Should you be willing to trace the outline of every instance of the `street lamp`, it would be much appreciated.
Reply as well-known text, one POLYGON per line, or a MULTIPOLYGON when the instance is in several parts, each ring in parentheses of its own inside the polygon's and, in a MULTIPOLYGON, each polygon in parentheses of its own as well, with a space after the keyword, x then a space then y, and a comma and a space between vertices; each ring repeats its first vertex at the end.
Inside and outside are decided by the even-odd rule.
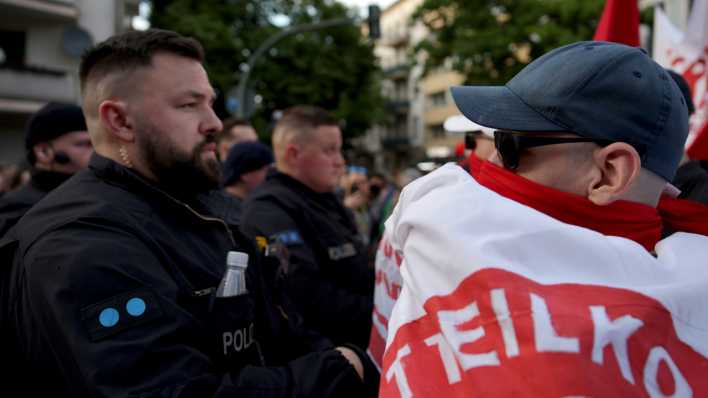
MULTIPOLYGON (((256 64, 266 51, 267 51, 280 41, 290 36, 305 32, 319 30, 338 26, 342 26, 357 23, 353 18, 338 18, 310 24, 306 24, 290 27, 272 36, 260 45, 254 53, 250 56, 236 89, 236 98, 237 102, 236 111, 237 118, 245 118, 249 116, 246 112, 248 108, 250 114, 250 100, 247 105, 246 94, 251 74, 256 64)), ((368 23, 369 27, 369 35, 372 39, 376 39, 380 37, 380 29, 379 24, 380 10, 378 6, 372 5, 369 9, 368 23)))

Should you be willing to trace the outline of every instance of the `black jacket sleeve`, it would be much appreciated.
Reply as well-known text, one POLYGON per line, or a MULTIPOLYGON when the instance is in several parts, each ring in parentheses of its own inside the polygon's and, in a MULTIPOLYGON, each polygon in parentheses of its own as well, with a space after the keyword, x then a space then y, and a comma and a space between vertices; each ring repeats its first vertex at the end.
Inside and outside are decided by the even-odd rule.
POLYGON ((169 397, 323 397, 362 396, 362 384, 353 369, 342 355, 333 350, 307 355, 276 368, 246 365, 222 371, 209 354, 205 345, 204 324, 188 308, 196 298, 185 298, 156 250, 130 232, 114 227, 77 222, 49 233, 38 240, 20 256, 21 265, 16 276, 18 299, 15 328, 20 345, 38 373, 45 367, 59 373, 58 379, 72 396, 111 397, 142 396, 169 397), (143 304, 131 307, 130 301, 138 297, 143 304))
POLYGON ((685 199, 705 204, 708 204, 708 170, 705 168, 706 162, 696 161, 690 161, 678 168, 674 181, 674 185, 682 191, 679 197, 685 199))
POLYGON ((287 247, 289 254, 289 261, 286 284, 290 296, 305 319, 306 323, 332 340, 336 344, 353 343, 365 349, 369 338, 373 304, 372 295, 362 293, 337 285, 324 275, 323 269, 331 264, 318 264, 310 242, 310 237, 300 230, 295 218, 274 203, 263 200, 248 203, 242 218, 241 231, 252 239, 258 236, 269 237, 287 231, 296 231, 303 240, 289 243, 287 247))
POLYGON ((12 227, 14 227, 27 211, 32 207, 33 203, 20 200, 23 198, 18 199, 8 193, 7 197, 0 199, 0 237, 5 236, 12 227))

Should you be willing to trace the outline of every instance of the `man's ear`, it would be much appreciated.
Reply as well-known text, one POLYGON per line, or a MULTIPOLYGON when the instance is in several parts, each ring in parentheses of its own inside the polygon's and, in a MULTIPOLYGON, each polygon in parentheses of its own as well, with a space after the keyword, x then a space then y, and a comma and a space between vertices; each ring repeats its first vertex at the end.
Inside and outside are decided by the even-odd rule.
POLYGON ((588 188, 588 199, 598 205, 607 205, 622 198, 639 176, 641 169, 641 159, 635 148, 626 143, 617 142, 597 150, 593 154, 593 161, 597 172, 597 176, 593 178, 588 188))
POLYGON ((104 100, 99 106, 99 117, 101 122, 106 129, 107 133, 116 138, 122 142, 133 142, 135 138, 134 123, 127 111, 127 105, 125 102, 116 100, 104 100))
POLYGON ((46 142, 39 142, 32 147, 33 152, 37 163, 48 164, 52 163, 54 160, 54 152, 50 145, 46 142))
POLYGON ((297 145, 293 143, 287 143, 284 152, 284 159, 287 163, 291 163, 297 160, 301 153, 300 147, 297 145))

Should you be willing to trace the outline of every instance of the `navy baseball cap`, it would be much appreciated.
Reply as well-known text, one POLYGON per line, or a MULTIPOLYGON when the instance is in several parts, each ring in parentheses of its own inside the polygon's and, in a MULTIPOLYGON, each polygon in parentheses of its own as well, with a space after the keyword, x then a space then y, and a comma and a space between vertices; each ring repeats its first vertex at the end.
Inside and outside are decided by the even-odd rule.
POLYGON ((222 176, 222 185, 230 185, 237 181, 241 175, 257 170, 265 166, 272 164, 274 160, 272 153, 269 147, 257 141, 246 141, 235 144, 229 151, 227 158, 223 163, 222 176))
POLYGON ((641 156, 642 166, 668 181, 672 181, 681 158, 688 133, 688 112, 683 96, 677 85, 664 69, 650 58, 643 49, 610 42, 587 41, 575 43, 558 48, 542 56, 527 66, 504 86, 452 86, 452 95, 460 111, 469 119, 481 125, 501 130, 528 132, 572 132, 582 137, 624 142, 633 146, 641 156))

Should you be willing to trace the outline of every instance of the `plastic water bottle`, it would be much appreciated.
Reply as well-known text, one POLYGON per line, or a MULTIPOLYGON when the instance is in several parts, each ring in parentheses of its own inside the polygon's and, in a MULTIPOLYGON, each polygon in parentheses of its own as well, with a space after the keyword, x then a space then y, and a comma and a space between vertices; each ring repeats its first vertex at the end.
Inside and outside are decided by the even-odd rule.
POLYGON ((248 292, 246 285, 246 272, 249 257, 247 253, 232 251, 228 251, 227 258, 226 271, 221 281, 216 293, 216 297, 232 297, 247 294, 248 292))

